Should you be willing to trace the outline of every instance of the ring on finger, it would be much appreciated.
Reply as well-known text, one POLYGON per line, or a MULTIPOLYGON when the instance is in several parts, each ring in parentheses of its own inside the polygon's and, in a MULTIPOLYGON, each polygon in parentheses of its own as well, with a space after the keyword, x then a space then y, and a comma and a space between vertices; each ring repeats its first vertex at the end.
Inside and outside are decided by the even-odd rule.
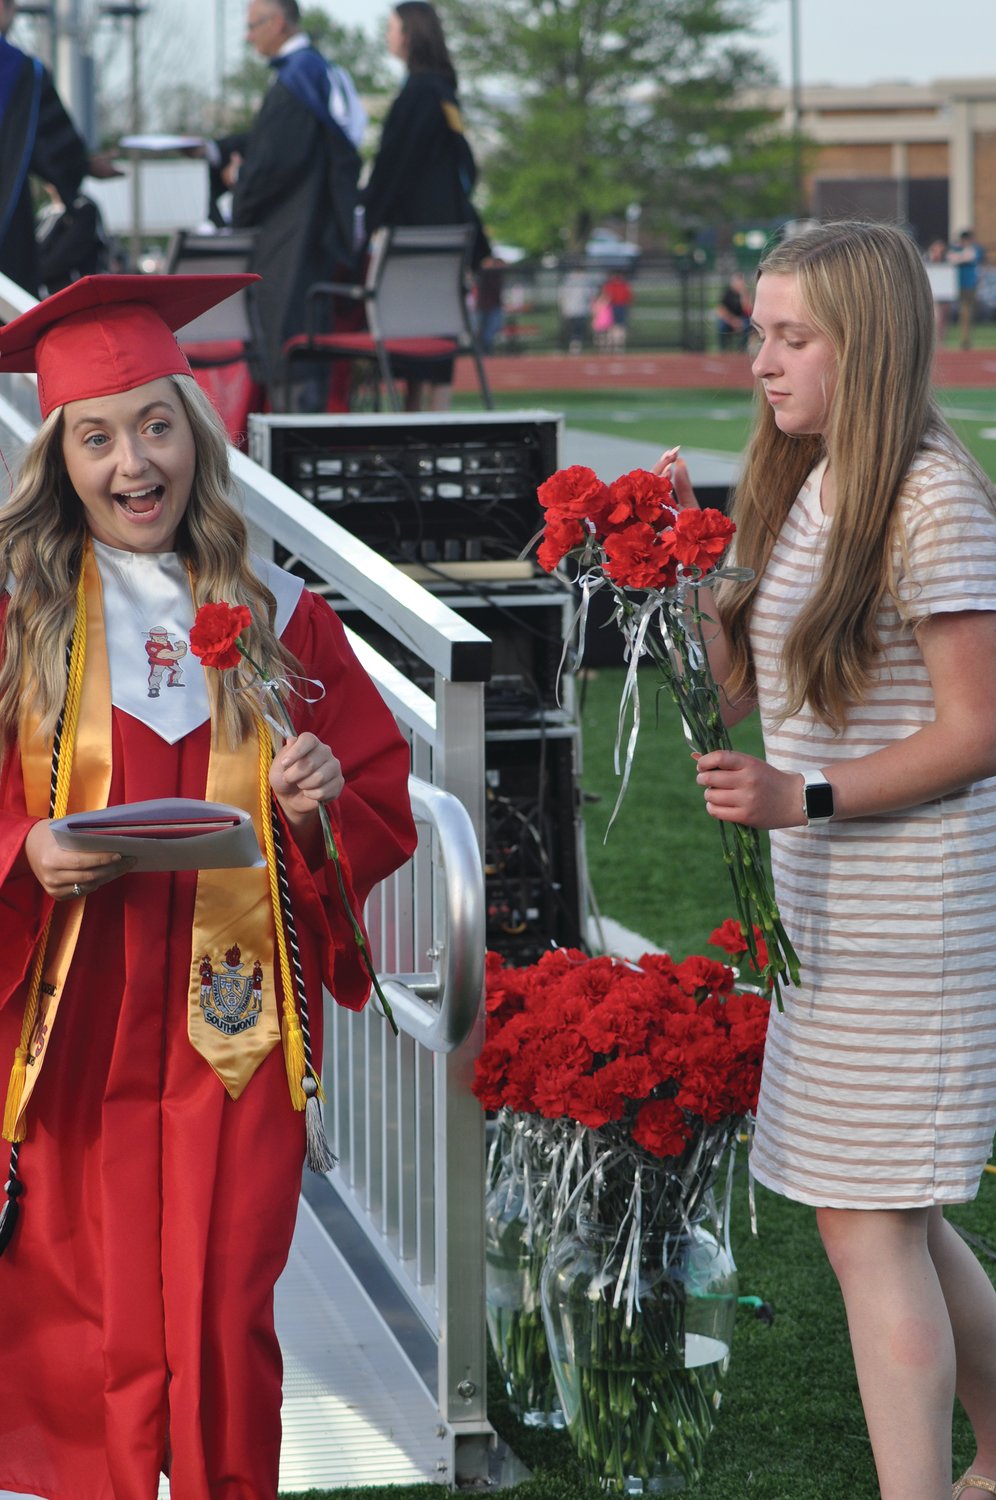
POLYGON ((72 885, 72 895, 76 898, 80 898, 85 894, 83 888, 78 881, 72 885))

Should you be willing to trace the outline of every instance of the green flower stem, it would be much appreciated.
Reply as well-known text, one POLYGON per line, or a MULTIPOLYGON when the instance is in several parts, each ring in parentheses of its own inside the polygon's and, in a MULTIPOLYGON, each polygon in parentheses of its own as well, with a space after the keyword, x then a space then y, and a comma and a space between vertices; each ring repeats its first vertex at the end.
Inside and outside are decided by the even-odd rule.
POLYGON ((359 954, 362 965, 373 988, 382 1011, 395 1036, 399 1036, 399 1028, 395 1020, 392 1008, 384 992, 371 957, 365 936, 353 910, 347 894, 344 874, 331 823, 329 812, 325 803, 319 803, 318 808, 324 839, 326 854, 334 865, 338 890, 342 903, 350 922, 355 946, 359 954))
MULTIPOLYGON (((354 943, 364 970, 373 988, 383 1013, 396 1037, 400 1032, 394 1017, 392 1008, 382 988, 370 955, 368 945, 347 893, 344 873, 327 805, 320 801, 318 808, 326 855, 333 864, 339 896, 350 923, 354 943)), ((274 681, 253 658, 239 638, 234 642, 243 658, 256 673, 267 694, 267 699, 274 707, 287 737, 294 738, 298 733, 285 703, 277 689, 266 686, 274 681)))
POLYGON ((553 1375, 541 1313, 538 1307, 529 1310, 503 1309, 500 1317, 491 1316, 492 1343, 510 1401, 520 1415, 533 1411, 542 1412, 547 1419, 557 1404, 553 1375))
POLYGON ((580 1401, 570 1432, 583 1465, 594 1479, 620 1489, 630 1477, 650 1481, 670 1467, 692 1483, 702 1473, 706 1444, 715 1421, 715 1378, 709 1370, 685 1369, 674 1363, 682 1344, 682 1307, 638 1311, 632 1329, 626 1328, 624 1311, 612 1308, 602 1297, 592 1309, 587 1349, 577 1349, 580 1401))
MULTIPOLYGON (((783 1009, 781 987, 785 982, 798 983, 799 960, 781 921, 765 868, 758 829, 717 819, 725 864, 730 875, 738 916, 750 956, 779 1009, 783 1009), (768 953, 767 965, 760 964, 754 926, 761 931, 768 953)), ((700 753, 734 748, 721 715, 718 690, 709 668, 703 629, 703 617, 693 592, 690 614, 691 632, 681 626, 662 604, 669 621, 670 651, 662 636, 649 627, 643 638, 644 648, 660 674, 664 687, 680 712, 689 744, 700 753)), ((616 603, 617 615, 621 623, 633 620, 643 606, 637 606, 624 590, 609 581, 616 603)))

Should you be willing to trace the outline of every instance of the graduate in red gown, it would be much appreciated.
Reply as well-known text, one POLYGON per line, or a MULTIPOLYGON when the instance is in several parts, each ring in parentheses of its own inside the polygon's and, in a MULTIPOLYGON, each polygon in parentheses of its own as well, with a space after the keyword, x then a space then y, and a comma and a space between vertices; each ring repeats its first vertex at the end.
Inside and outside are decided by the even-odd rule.
POLYGON ((170 332, 245 283, 242 277, 87 277, 0 330, 0 369, 38 369, 43 421, 0 522, 0 630, 0 1099, 10 1069, 3 1128, 14 1158, 0 1206, 0 1489, 60 1500, 154 1500, 162 1469, 180 1500, 275 1500, 280 1443, 281 1360, 273 1326, 273 1290, 291 1244, 305 1150, 305 1097, 311 1111, 321 1053, 321 985, 353 1009, 365 1003, 368 986, 321 833, 318 803, 328 804, 357 912, 371 887, 410 857, 415 840, 407 795, 408 749, 328 605, 283 571, 249 553, 243 519, 229 501, 225 435, 170 332), (268 867, 145 873, 120 854, 64 850, 51 832, 51 815, 174 796, 233 804, 251 813, 268 867), (251 694, 232 690, 253 674, 206 669, 187 648, 197 607, 218 601, 248 607, 252 623, 241 639, 269 676, 284 678, 297 736, 275 744, 251 694), (167 641, 178 665, 150 694, 149 638, 167 641), (287 961, 288 933, 298 945, 303 984, 287 961), (286 892, 268 874, 278 857, 285 864, 286 892))

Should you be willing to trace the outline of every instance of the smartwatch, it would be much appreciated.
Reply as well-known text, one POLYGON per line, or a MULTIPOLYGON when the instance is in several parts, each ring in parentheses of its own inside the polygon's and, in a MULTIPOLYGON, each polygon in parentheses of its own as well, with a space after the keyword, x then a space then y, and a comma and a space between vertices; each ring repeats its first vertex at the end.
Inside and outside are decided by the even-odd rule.
POLYGON ((832 786, 820 769, 810 769, 801 771, 804 780, 803 795, 803 811, 808 826, 821 825, 830 821, 834 815, 834 799, 832 786))

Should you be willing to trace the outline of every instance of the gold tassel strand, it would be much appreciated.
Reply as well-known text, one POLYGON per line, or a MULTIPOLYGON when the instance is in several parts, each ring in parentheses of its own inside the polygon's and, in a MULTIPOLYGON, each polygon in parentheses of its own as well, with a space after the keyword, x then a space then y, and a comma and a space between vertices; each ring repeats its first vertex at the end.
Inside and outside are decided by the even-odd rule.
MULTIPOLYGON (((84 571, 81 567, 76 596, 75 615, 61 736, 57 739, 55 778, 50 815, 55 820, 67 812, 75 744, 82 696, 82 687, 86 650, 86 601, 84 571)), ((41 984, 52 918, 50 913, 36 949, 33 961, 19 1044, 16 1051, 8 1085, 2 1128, 2 1137, 13 1143, 23 1141, 26 1131, 24 1123, 18 1124, 31 1041, 38 1016, 41 984)))
POLYGON ((325 1096, 313 1063, 307 1017, 307 1000, 303 972, 298 951, 279 824, 269 784, 269 767, 272 756, 271 740, 262 719, 258 717, 257 725, 260 747, 260 804, 283 991, 283 1035, 285 1063, 294 1108, 305 1111, 307 1165, 318 1175, 324 1175, 335 1167, 337 1160, 328 1143, 322 1116, 321 1104, 325 1096), (295 988, 290 969, 292 956, 300 1006, 300 1015, 294 1002, 295 988))

